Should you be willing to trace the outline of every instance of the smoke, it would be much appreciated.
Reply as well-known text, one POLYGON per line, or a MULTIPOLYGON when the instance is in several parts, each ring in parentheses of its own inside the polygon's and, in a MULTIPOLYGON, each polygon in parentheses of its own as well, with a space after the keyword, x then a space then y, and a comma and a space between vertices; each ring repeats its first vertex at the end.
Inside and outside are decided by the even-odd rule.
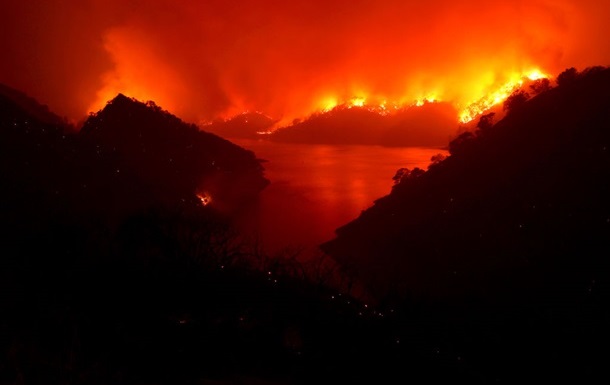
POLYGON ((107 0, 15 1, 0 4, 0 48, 4 58, 0 63, 0 81, 30 94, 60 113, 76 120, 97 109, 119 92, 144 100, 151 100, 190 122, 230 116, 245 111, 259 111, 285 121, 305 116, 324 107, 327 100, 345 101, 356 97, 400 103, 431 97, 462 106, 481 97, 494 86, 516 74, 536 68, 555 75, 571 65, 581 69, 587 66, 609 64, 610 48, 606 41, 609 27, 610 5, 607 1, 579 0, 457 1, 449 0, 410 1, 399 0, 377 1, 309 1, 243 0, 239 1, 209 0, 204 2, 159 0, 135 1, 107 0))

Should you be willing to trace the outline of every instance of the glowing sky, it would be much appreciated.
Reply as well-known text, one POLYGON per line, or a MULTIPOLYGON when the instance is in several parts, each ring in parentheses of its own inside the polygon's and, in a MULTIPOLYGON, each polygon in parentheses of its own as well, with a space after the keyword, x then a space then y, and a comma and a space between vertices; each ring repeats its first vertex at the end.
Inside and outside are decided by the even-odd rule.
POLYGON ((480 1, 431 0, 341 1, 210 0, 202 1, 168 0, 127 1, 117 0, 15 0, 0 2, 0 82, 27 92, 59 114, 78 120, 92 109, 98 109, 119 92, 144 100, 150 100, 186 120, 197 121, 229 116, 246 110, 263 112, 275 118, 288 119, 305 116, 332 103, 359 98, 381 102, 407 103, 424 98, 440 99, 462 106, 481 97, 495 86, 534 68, 553 74, 572 66, 581 69, 589 65, 609 65, 610 2, 603 0, 542 0, 480 1))

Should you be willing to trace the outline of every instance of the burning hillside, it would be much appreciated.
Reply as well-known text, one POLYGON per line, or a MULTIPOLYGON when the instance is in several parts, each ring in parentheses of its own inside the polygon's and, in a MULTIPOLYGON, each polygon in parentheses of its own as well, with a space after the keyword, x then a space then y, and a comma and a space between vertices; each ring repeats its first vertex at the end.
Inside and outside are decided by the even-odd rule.
POLYGON ((507 96, 524 79, 556 74, 570 66, 580 68, 609 62, 610 50, 602 37, 607 36, 609 3, 599 1, 551 0, 503 2, 475 0, 452 2, 444 0, 421 2, 387 0, 382 2, 286 2, 241 0, 237 2, 174 2, 166 0, 124 2, 91 0, 36 4, 12 2, 0 5, 3 29, 0 47, 6 59, 0 65, 0 81, 27 92, 74 121, 90 111, 97 111, 119 92, 139 100, 152 100, 187 121, 200 122, 231 118, 246 111, 259 111, 277 121, 279 127, 340 105, 372 107, 386 111, 437 100, 450 104, 457 110, 456 120, 467 121, 507 96))

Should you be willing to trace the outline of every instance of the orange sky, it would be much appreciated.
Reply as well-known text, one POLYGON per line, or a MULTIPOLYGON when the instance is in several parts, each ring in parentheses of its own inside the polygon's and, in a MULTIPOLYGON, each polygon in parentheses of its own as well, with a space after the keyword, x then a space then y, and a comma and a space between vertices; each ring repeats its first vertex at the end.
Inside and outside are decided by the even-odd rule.
POLYGON ((493 1, 417 0, 346 1, 212 0, 201 1, 167 0, 127 1, 117 0, 31 0, 0 2, 0 82, 25 91, 58 113, 77 120, 119 92, 144 100, 151 100, 190 122, 229 116, 246 110, 263 112, 273 117, 286 120, 305 116, 330 104, 361 97, 379 102, 408 103, 427 97, 451 102, 459 107, 475 100, 512 77, 535 68, 554 75, 571 65, 581 69, 588 65, 610 65, 609 22, 610 2, 603 0, 559 0, 493 1))

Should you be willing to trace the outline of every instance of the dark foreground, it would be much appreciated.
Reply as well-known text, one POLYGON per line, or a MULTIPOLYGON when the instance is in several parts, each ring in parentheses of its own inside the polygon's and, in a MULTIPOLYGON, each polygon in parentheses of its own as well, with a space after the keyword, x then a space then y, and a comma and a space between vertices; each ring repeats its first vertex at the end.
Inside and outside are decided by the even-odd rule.
POLYGON ((610 80, 607 68, 578 74, 567 71, 558 87, 514 104, 505 119, 495 125, 482 121, 476 134, 465 134, 450 144, 451 157, 436 163, 426 174, 411 170, 398 173, 395 190, 357 221, 339 230, 338 239, 323 246, 341 264, 340 268, 322 260, 303 263, 287 251, 279 260, 234 232, 230 217, 253 201, 266 183, 254 154, 178 120, 157 107, 118 97, 103 111, 91 117, 79 133, 71 133, 62 121, 24 96, 3 90, 1 117, 1 176, 0 384, 194 384, 449 383, 602 382, 608 375, 610 324, 608 252, 610 225, 608 205, 610 80), (366 283, 372 295, 353 297, 355 281, 366 283), (212 195, 215 203, 204 207, 195 194, 203 191, 212 195), (527 151, 525 140, 532 140, 539 156, 527 151), (554 135, 543 122, 553 122, 558 128, 554 135))

